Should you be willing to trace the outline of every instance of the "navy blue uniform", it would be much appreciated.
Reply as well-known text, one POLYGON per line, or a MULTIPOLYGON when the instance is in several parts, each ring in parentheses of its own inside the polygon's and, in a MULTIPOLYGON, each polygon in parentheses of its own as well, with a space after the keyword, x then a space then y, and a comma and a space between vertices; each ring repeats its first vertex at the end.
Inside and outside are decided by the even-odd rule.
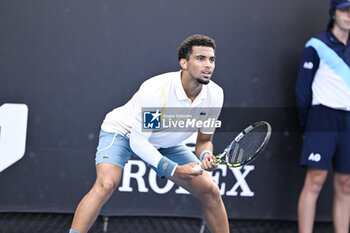
POLYGON ((331 31, 327 31, 311 39, 306 43, 302 59, 296 86, 296 97, 298 109, 298 115, 300 122, 305 128, 305 138, 301 158, 301 165, 324 169, 328 169, 333 160, 334 170, 343 173, 350 173, 350 39, 346 46, 334 36, 331 31))

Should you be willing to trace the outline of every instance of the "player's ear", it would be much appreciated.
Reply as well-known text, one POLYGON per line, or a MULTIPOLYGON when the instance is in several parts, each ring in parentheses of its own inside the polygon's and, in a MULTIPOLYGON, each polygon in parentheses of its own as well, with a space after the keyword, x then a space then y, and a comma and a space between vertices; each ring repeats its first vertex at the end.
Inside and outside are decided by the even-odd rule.
POLYGON ((181 58, 183 59, 180 59, 179 63, 181 68, 183 69, 187 69, 187 60, 185 58, 181 58))

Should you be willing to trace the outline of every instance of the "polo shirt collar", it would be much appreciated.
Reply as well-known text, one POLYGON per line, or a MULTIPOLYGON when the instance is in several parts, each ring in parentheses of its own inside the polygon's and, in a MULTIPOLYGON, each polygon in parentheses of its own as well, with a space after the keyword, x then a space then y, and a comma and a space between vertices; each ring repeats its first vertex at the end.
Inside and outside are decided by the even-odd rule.
MULTIPOLYGON (((181 75, 182 71, 181 70, 178 72, 178 76, 176 79, 175 85, 175 89, 176 95, 178 100, 189 100, 189 99, 186 94, 182 85, 181 79, 181 75)), ((207 85, 202 85, 202 88, 200 92, 197 96, 195 100, 193 101, 195 101, 198 99, 206 99, 207 97, 207 85)))
MULTIPOLYGON (((327 31, 327 36, 329 40, 333 43, 338 44, 340 44, 344 46, 344 44, 338 40, 338 38, 333 34, 334 33, 330 30, 327 31)), ((350 37, 347 42, 346 46, 349 46, 350 44, 350 37)))
POLYGON ((332 32, 333 31, 329 30, 327 32, 328 39, 333 43, 334 43, 338 44, 341 43, 332 32))

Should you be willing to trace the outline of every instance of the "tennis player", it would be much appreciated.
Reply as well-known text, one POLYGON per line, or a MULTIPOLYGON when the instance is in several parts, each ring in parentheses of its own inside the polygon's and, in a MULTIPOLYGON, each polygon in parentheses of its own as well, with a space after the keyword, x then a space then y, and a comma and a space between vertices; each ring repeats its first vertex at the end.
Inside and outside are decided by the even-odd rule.
MULTIPOLYGON (((90 191, 82 200, 76 210, 70 233, 83 233, 87 232, 96 219, 101 208, 111 195, 120 182, 123 168, 132 154, 138 156, 152 167, 160 177, 165 177, 186 189, 200 201, 203 213, 209 228, 216 233, 229 233, 228 219, 218 186, 214 183, 208 173, 204 171, 196 171, 192 168, 202 161, 202 168, 208 172, 215 169, 219 166, 210 161, 214 158, 212 154, 213 148, 212 140, 214 131, 203 128, 197 128, 198 134, 196 145, 196 157, 191 151, 180 143, 192 134, 191 130, 183 132, 147 131, 143 130, 143 115, 142 108, 147 107, 155 107, 163 110, 170 107, 185 108, 204 107, 209 109, 214 108, 221 108, 223 104, 223 90, 211 80, 215 65, 215 43, 213 39, 203 35, 193 35, 182 42, 178 49, 178 58, 181 69, 180 71, 161 74, 145 81, 130 101, 107 114, 102 124, 96 156, 96 163, 97 177, 96 182, 90 191)), ((159 119, 161 112, 152 112, 152 121, 159 119)), ((216 116, 211 116, 217 118, 221 111, 217 111, 216 116)))
POLYGON ((350 216, 350 43, 349 39, 350 23, 350 0, 331 0, 330 15, 330 20, 327 31, 309 40, 306 44, 303 55, 296 87, 297 104, 299 108, 299 117, 302 124, 306 126, 305 136, 301 158, 301 164, 308 167, 303 188, 300 195, 298 205, 298 224, 300 233, 311 233, 313 229, 317 199, 327 176, 328 170, 333 162, 333 185, 334 189, 333 206, 333 224, 335 233, 348 233, 350 216))

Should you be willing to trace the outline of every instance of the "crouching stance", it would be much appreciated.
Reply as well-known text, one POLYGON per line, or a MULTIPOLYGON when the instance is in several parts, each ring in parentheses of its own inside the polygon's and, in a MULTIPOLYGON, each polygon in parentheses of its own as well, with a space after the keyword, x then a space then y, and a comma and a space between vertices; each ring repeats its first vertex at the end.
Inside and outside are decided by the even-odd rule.
POLYGON ((202 35, 193 35, 180 44, 178 51, 178 58, 181 70, 176 72, 170 72, 156 76, 145 81, 128 103, 115 109, 107 114, 102 124, 96 156, 97 180, 93 187, 81 201, 76 210, 70 232, 77 233, 83 233, 87 232, 96 219, 102 207, 119 184, 124 166, 132 155, 138 156, 152 167, 157 173, 159 177, 165 177, 184 188, 200 201, 204 217, 210 229, 216 233, 229 233, 229 226, 226 211, 218 188, 207 172, 216 169, 218 165, 211 162, 214 157, 212 153, 213 149, 212 140, 215 129, 202 127, 196 127, 179 132, 155 127, 169 109, 183 109, 187 111, 193 109, 205 109, 205 118, 210 119, 217 119, 223 104, 223 89, 210 80, 215 67, 215 43, 213 39, 202 35), (180 143, 196 131, 198 132, 195 155, 187 148, 180 143), (192 169, 196 165, 202 160, 202 168, 206 171, 196 171, 192 169), (149 117, 149 125, 144 125, 145 117, 149 117), (146 116, 144 110, 151 107, 155 111, 148 111, 146 116))

